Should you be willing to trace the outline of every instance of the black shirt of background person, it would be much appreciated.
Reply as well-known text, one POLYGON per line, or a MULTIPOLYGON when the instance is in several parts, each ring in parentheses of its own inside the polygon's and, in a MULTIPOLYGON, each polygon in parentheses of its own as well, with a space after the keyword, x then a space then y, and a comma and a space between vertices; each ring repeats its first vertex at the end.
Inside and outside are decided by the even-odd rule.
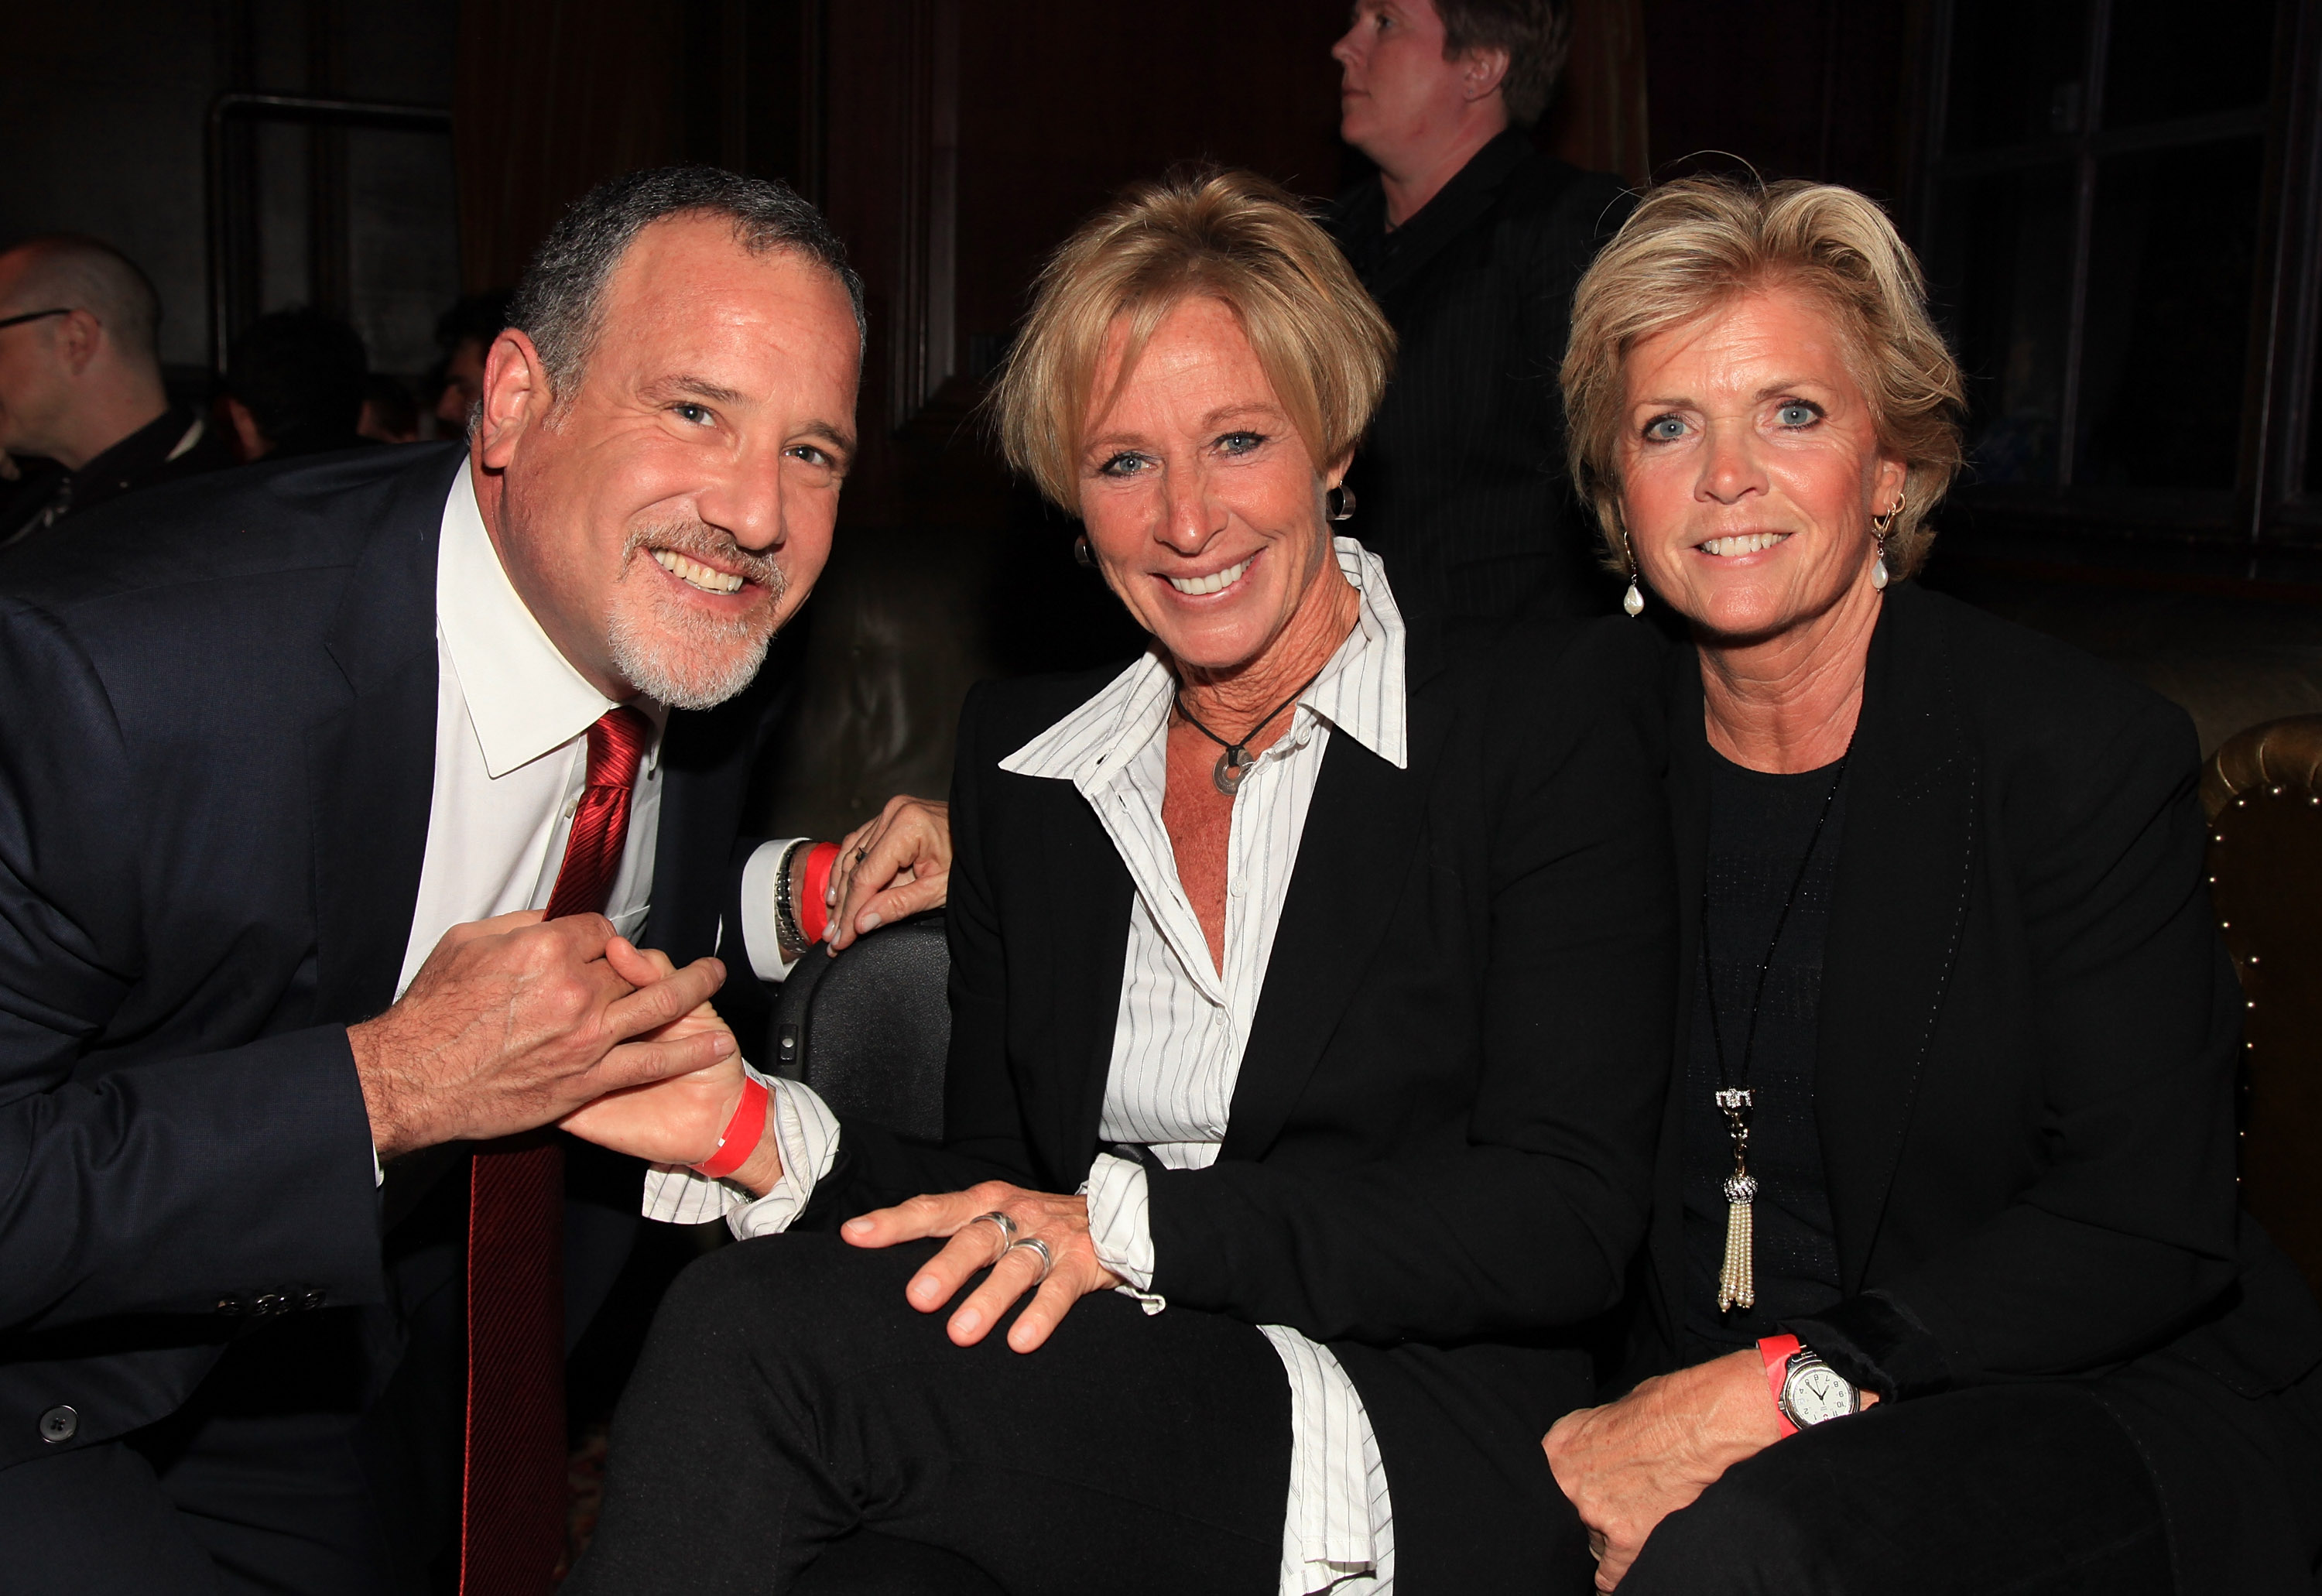
POLYGON ((184 406, 173 406, 159 417, 70 472, 51 461, 31 461, 19 483, 0 486, 0 547, 10 545, 47 526, 128 493, 236 463, 232 447, 215 426, 184 406))
POLYGON ((343 319, 312 307, 297 307, 261 316, 233 342, 225 383, 230 407, 240 406, 258 434, 251 442, 251 458, 281 459, 362 447, 370 442, 358 432, 367 387, 368 356, 359 333, 343 319))
POLYGON ((1711 751, 1702 959, 1696 962, 1683 1092, 1686 1362, 1716 1356, 1778 1333, 1782 1321, 1829 1309, 1842 1298, 1840 1265, 1815 1110, 1815 1047, 1824 941, 1844 823, 1845 792, 1832 793, 1835 768, 1793 774, 1760 773, 1734 764, 1711 751), (1707 1003, 1712 978, 1730 1083, 1754 1091, 1748 1165, 1760 1185, 1753 1209, 1755 1307, 1718 1313, 1716 1303, 1729 1214, 1722 1187, 1732 1166, 1731 1135, 1713 1097, 1720 1083, 1718 1041, 1707 1003), (1757 1008, 1754 1046, 1749 1042, 1753 994, 1778 919, 1782 926, 1757 1008), (1785 921, 1781 911, 1795 881, 1798 890, 1785 921), (1830 815, 1815 837, 1826 799, 1830 815))
POLYGON ((1526 132, 1511 129, 1488 142, 1423 208, 1389 232, 1383 186, 1375 176, 1340 197, 1329 220, 1333 233, 1399 335, 1395 369, 1375 422, 1347 479, 1358 502, 1351 531, 1383 558, 1398 593, 1434 608, 1454 632, 1503 622, 1535 600, 1554 614, 1609 612, 1619 593, 1595 573, 1596 537, 1568 488, 1559 371, 1568 340, 1572 292, 1579 276, 1625 216, 1631 204, 1616 177, 1584 172, 1538 151, 1526 132))

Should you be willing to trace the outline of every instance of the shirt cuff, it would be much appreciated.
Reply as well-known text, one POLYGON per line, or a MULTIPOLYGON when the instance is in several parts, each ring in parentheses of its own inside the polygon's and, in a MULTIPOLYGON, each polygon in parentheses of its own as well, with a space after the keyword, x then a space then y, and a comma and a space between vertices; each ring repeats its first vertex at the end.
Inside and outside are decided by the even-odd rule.
POLYGON ((754 974, 763 981, 785 980, 794 964, 782 957, 777 926, 776 874, 785 853, 801 838, 765 842, 753 852, 745 864, 740 889, 742 934, 747 960, 754 974))
POLYGON ((1117 1290, 1140 1301, 1148 1316, 1163 1310, 1166 1300, 1150 1290, 1155 1266, 1154 1245, 1149 1225, 1147 1176, 1142 1163, 1111 1154, 1099 1154, 1081 1190, 1087 1201, 1092 1244, 1099 1263, 1125 1282, 1117 1290))
POLYGON ((1957 1380, 1942 1342, 1913 1311, 1886 1292, 1873 1289, 1814 1314, 1785 1321, 1780 1327, 1796 1336, 1839 1375, 1859 1388, 1874 1391, 1886 1401, 1905 1400, 1952 1390, 1957 1380))
POLYGON ((733 1181, 714 1181, 686 1165, 654 1164, 645 1177, 642 1209, 645 1218, 667 1223, 695 1225, 723 1218, 736 1236, 743 1239, 782 1233, 795 1221, 835 1163, 841 1132, 836 1117, 816 1093, 799 1082, 763 1074, 745 1063, 745 1074, 768 1088, 783 1171, 772 1189, 761 1198, 733 1181))

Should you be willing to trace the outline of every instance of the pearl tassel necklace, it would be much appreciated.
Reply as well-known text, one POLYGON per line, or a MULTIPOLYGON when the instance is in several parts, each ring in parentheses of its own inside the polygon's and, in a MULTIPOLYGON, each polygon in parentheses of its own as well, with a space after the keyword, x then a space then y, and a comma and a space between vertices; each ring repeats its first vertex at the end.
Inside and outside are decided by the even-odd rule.
POLYGON ((1732 1145, 1733 1169, 1722 1186, 1728 1206, 1728 1227, 1719 1283, 1718 1309, 1721 1314, 1736 1308, 1748 1311, 1755 1307, 1753 1257, 1754 1228, 1753 1205, 1760 1185, 1749 1170, 1748 1153, 1754 1095, 1748 1082, 1760 1011, 1769 973, 1785 926, 1799 894, 1845 776, 1851 752, 1851 746, 1839 761, 1807 848, 1784 900, 1758 971, 1750 1008, 1737 1083, 1730 1079, 1708 950, 1708 891, 1705 883, 1702 924, 1703 970, 1705 992, 1719 1072, 1719 1087, 1714 1100, 1725 1120, 1732 1145))

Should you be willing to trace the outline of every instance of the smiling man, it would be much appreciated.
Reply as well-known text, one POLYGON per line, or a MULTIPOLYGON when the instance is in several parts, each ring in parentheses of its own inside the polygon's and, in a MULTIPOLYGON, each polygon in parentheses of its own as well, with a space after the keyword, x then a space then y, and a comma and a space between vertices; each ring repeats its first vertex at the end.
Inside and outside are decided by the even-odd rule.
POLYGON ((773 976, 800 951, 773 899, 782 846, 741 836, 744 795, 783 686, 767 652, 824 568, 849 456, 863 336, 860 288, 822 218, 782 187, 700 168, 625 178, 579 202, 543 247, 489 354, 470 442, 289 465, 161 489, 103 514, 106 536, 25 553, 0 591, 0 1545, 85 1591, 378 1591, 546 1592, 563 1537, 562 1358, 618 1268, 636 1213, 563 1237, 559 1120, 644 1152, 657 1099, 738 1084, 732 1040, 672 1023, 705 1002, 736 962, 773 976))

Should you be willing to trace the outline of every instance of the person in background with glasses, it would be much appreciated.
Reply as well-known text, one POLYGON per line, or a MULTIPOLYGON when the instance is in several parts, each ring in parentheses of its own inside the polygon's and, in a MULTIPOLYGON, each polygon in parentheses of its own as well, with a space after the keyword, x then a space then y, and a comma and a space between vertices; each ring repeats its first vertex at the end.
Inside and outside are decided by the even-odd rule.
POLYGON ((171 404, 164 389, 158 353, 159 296, 145 273, 119 251, 94 238, 53 234, 31 240, 0 254, 0 448, 11 464, 0 487, 0 548, 14 543, 79 511, 129 492, 235 463, 230 444, 189 408, 171 404))

